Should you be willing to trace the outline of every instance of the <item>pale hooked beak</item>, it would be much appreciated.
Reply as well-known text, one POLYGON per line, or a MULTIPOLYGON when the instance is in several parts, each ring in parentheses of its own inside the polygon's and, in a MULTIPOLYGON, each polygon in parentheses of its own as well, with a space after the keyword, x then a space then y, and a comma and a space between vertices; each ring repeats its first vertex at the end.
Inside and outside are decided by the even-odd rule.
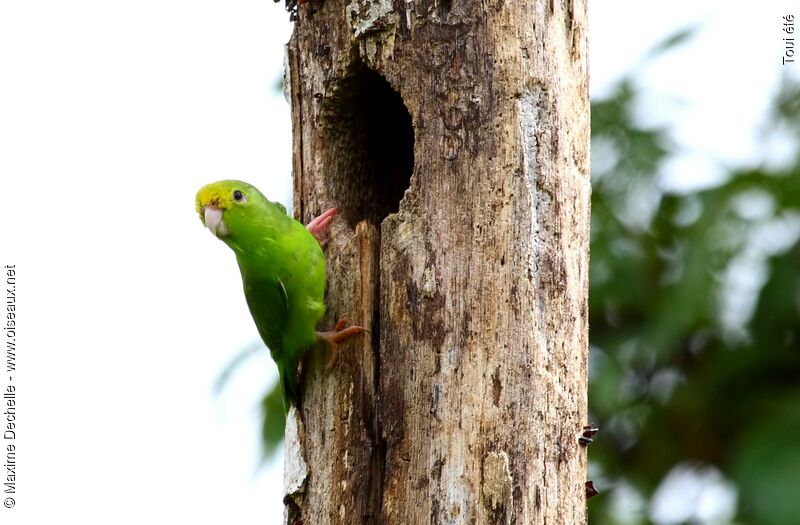
POLYGON ((228 230, 223 220, 223 211, 212 205, 203 206, 203 216, 205 225, 216 237, 222 237, 228 234, 228 230))

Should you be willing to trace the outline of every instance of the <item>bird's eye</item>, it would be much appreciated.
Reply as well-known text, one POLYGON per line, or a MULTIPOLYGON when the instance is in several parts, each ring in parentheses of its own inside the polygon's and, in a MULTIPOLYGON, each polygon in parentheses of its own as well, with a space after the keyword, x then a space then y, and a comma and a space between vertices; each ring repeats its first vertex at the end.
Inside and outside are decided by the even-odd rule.
POLYGON ((244 201, 245 196, 244 195, 240 190, 235 190, 233 193, 233 199, 238 202, 240 202, 244 201))

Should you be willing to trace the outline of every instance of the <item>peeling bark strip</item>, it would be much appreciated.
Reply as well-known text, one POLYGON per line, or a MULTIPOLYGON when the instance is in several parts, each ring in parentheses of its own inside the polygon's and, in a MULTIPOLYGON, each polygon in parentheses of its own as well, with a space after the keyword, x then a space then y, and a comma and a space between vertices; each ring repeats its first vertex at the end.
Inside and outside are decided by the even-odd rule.
POLYGON ((326 355, 313 355, 306 364, 303 401, 288 446, 287 523, 488 524, 525 523, 574 524, 585 523, 586 455, 577 441, 586 422, 588 233, 589 225, 589 121, 585 2, 576 0, 312 0, 300 6, 287 58, 294 139, 295 211, 305 221, 330 206, 340 207, 344 220, 335 221, 328 248, 328 313, 323 328, 330 328, 342 314, 371 331, 342 345, 337 369, 322 371, 326 355))

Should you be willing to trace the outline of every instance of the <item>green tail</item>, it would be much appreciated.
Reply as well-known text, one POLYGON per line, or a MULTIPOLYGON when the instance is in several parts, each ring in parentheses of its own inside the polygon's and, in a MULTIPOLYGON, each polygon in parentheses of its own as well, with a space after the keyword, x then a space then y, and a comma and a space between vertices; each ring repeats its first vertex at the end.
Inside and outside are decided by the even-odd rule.
POLYGON ((300 389, 297 380, 296 367, 285 368, 287 363, 281 362, 278 365, 279 376, 281 387, 284 410, 284 414, 288 414, 289 405, 292 403, 297 405, 300 395, 300 389))

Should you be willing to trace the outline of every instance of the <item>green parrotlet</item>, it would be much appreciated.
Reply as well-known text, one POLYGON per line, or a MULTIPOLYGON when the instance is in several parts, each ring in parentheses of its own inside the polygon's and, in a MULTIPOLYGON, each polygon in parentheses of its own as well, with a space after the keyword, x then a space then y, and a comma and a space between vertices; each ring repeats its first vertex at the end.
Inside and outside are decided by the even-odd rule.
POLYGON ((199 190, 196 197, 196 209, 205 226, 234 251, 241 273, 246 301, 259 333, 277 366, 286 410, 290 403, 297 404, 300 394, 297 370, 305 353, 320 340, 326 341, 333 349, 329 367, 334 362, 339 341, 365 330, 358 326, 347 327, 343 318, 331 332, 316 332, 316 325, 326 310, 324 296, 326 284, 325 261, 320 242, 338 210, 331 208, 315 219, 306 227, 286 214, 285 208, 280 204, 269 201, 259 190, 247 183, 235 180, 225 180, 208 184, 199 190))

